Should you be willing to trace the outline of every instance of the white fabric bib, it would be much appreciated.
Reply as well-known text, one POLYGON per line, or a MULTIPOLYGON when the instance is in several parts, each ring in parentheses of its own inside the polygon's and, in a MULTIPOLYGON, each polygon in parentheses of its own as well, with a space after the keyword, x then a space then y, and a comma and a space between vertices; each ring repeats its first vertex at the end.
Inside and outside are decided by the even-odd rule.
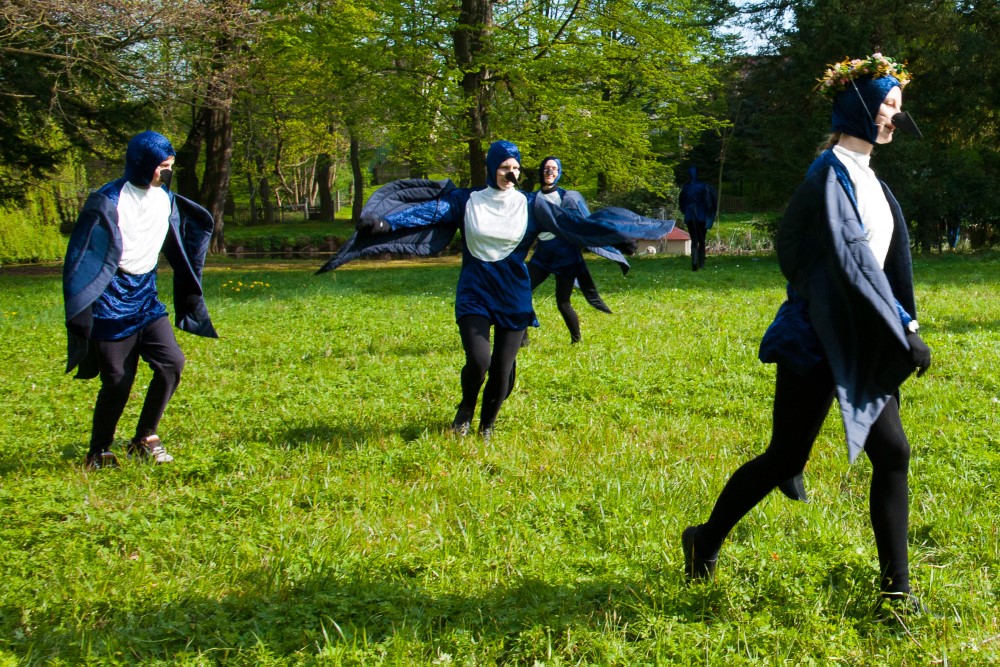
POLYGON ((519 244, 523 238, 527 228, 528 215, 527 200, 524 194, 513 188, 503 190, 489 187, 484 190, 473 192, 470 196, 465 213, 465 240, 470 252, 475 258, 488 262, 495 262, 506 258, 519 244))
MULTIPOLYGON (((548 201, 558 206, 562 206, 562 197, 558 189, 555 189, 550 192, 546 193, 539 192, 539 195, 548 201)), ((554 239, 555 235, 549 232, 541 232, 538 236, 538 241, 548 241, 554 239)))
POLYGON ((155 268, 169 225, 170 204, 169 195, 160 187, 139 188, 127 182, 121 191, 118 204, 118 223, 122 238, 123 248, 119 268, 131 274, 138 275, 147 273, 155 268))
POLYGON ((870 155, 853 152, 839 146, 834 146, 833 151, 845 166, 853 184, 858 205, 868 242, 880 268, 884 268, 884 264, 893 235, 894 223, 891 211, 883 190, 874 172, 869 166, 870 155))

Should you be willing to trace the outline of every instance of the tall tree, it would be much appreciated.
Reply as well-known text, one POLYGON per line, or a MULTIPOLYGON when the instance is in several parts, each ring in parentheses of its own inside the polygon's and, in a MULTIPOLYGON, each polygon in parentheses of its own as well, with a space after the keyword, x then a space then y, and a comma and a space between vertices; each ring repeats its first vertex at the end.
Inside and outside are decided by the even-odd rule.
MULTIPOLYGON (((888 182, 910 216, 919 245, 926 249, 941 243, 947 229, 963 221, 981 230, 993 226, 996 217, 977 205, 996 211, 991 188, 980 187, 997 176, 997 126, 998 18, 1000 7, 996 2, 936 0, 915 0, 904 3, 888 0, 849 4, 833 0, 793 3, 789 22, 774 39, 774 55, 744 59, 737 90, 742 121, 734 137, 744 158, 729 162, 761 191, 770 190, 773 204, 785 201, 804 172, 829 124, 830 105, 814 93, 815 81, 827 63, 880 51, 907 61, 915 77, 904 93, 904 107, 915 115, 926 137, 920 142, 898 135, 891 147, 876 149, 872 161, 875 170, 888 182)), ((766 3, 757 3, 755 10, 774 8, 766 3)), ((990 236, 984 233, 974 237, 983 241, 990 236)))
POLYGON ((160 54, 175 33, 191 20, 178 7, 155 0, 140 6, 126 0, 3 0, 0 4, 0 204, 17 204, 27 191, 77 150, 100 154, 111 159, 120 160, 123 140, 136 129, 144 129, 160 117, 174 87, 163 67, 160 54))
POLYGON ((490 32, 493 22, 493 0, 460 0, 460 7, 453 33, 454 53, 461 77, 460 83, 467 121, 465 141, 468 147, 471 182, 473 186, 486 185, 486 152, 483 144, 490 136, 490 88, 489 48, 490 32))

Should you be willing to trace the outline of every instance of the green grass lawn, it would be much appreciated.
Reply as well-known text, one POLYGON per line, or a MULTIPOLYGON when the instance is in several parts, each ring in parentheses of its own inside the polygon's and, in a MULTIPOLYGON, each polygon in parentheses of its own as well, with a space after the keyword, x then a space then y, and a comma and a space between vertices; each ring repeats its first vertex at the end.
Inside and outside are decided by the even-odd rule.
MULTIPOLYGON (((162 468, 124 462, 121 470, 87 473, 82 468, 97 385, 63 375, 65 344, 59 271, 0 271, 0 664, 450 665, 831 664, 979 665, 1000 663, 1000 494, 1000 254, 918 257, 915 268, 922 334, 935 353, 929 373, 902 386, 902 415, 911 445, 911 574, 916 591, 939 616, 882 624, 872 612, 879 569, 867 512, 868 461, 848 466, 839 417, 831 410, 806 472, 811 504, 793 503, 773 493, 743 520, 722 550, 717 582, 688 585, 682 576, 681 529, 705 518, 730 472, 767 445, 774 369, 756 361, 758 341, 784 296, 784 283, 773 256, 710 256, 706 269, 692 274, 688 258, 641 257, 625 279, 611 263, 594 259, 590 267, 614 316, 596 312, 576 296, 585 341, 573 346, 555 307, 551 280, 535 293, 541 326, 519 358, 517 386, 501 412, 493 441, 451 435, 462 356, 452 312, 457 259, 352 264, 329 275, 312 275, 321 261, 253 263, 211 259, 204 279, 208 304, 221 339, 207 340, 177 332, 188 366, 159 431, 176 462, 162 468)), ((143 369, 119 429, 119 443, 130 437, 150 373, 143 369)))

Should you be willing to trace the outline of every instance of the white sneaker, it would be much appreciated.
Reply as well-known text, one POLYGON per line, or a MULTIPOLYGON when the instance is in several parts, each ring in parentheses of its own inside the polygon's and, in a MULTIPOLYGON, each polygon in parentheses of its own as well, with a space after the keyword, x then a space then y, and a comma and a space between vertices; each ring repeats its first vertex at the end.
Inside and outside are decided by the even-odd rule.
POLYGON ((153 434, 136 441, 134 439, 129 445, 129 459, 136 458, 145 461, 151 461, 158 464, 170 463, 175 459, 169 454, 166 451, 157 435, 153 434))

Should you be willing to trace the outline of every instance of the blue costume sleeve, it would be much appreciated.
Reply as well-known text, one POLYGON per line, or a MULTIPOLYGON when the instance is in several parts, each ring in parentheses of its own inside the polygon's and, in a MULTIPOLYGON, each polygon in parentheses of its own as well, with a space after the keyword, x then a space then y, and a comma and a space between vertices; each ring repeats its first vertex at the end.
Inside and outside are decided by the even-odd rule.
POLYGON ((590 216, 591 214, 585 200, 581 194, 574 190, 567 190, 563 192, 562 201, 562 206, 567 209, 576 211, 585 216, 590 216))
POLYGON ((372 234, 357 232, 349 238, 336 254, 316 272, 318 274, 333 270, 350 261, 363 257, 384 254, 406 254, 428 256, 445 250, 454 237, 456 228, 450 225, 439 225, 420 229, 402 229, 398 231, 381 234, 372 234))
POLYGON ((214 328, 205 303, 201 281, 205 262, 214 228, 214 219, 211 213, 192 200, 173 194, 172 198, 176 208, 176 216, 171 215, 170 230, 162 250, 174 270, 173 280, 175 315, 175 325, 183 331, 205 337, 217 338, 218 334, 214 328))
POLYGON ((464 211, 464 204, 468 197, 468 191, 459 190, 451 180, 402 179, 390 183, 376 190, 371 196, 361 212, 361 219, 357 226, 358 231, 378 233, 443 224, 456 225, 464 211))
MULTIPOLYGON (((856 212, 856 218, 862 230, 864 229, 852 181, 845 167, 831 150, 826 150, 814 160, 807 173, 807 177, 816 175, 823 169, 827 167, 832 168, 838 180, 846 192, 848 197, 856 212)), ((901 291, 907 295, 912 294, 912 284, 908 277, 912 275, 912 268, 909 263, 909 253, 891 252, 886 261, 891 261, 895 257, 906 257, 903 268, 886 267, 886 271, 895 299, 896 310, 904 330, 914 318, 895 296, 900 291, 899 286, 895 284, 894 276, 900 273, 908 279, 901 291)), ((893 195, 883 186, 886 198, 895 219, 902 219, 902 213, 893 195)), ((892 244, 897 244, 899 235, 894 234, 892 244)), ((915 305, 911 302, 910 308, 915 312, 915 305)), ((904 242, 908 244, 908 239, 904 242)))
POLYGON ((354 259, 386 253, 427 256, 443 251, 454 237, 471 191, 455 187, 451 180, 431 181, 420 179, 405 179, 390 183, 376 191, 365 205, 356 231, 333 257, 316 272, 321 273, 333 270, 354 259))
MULTIPOLYGON (((67 248, 63 269, 63 286, 66 322, 70 323, 89 308, 104 290, 117 269, 121 254, 121 239, 117 229, 115 205, 104 195, 95 193, 90 196, 84 206, 73 229, 67 248)), ((80 335, 89 336, 89 327, 81 327, 80 335)))
POLYGON ((714 224, 715 216, 718 206, 718 194, 716 190, 713 186, 706 184, 705 190, 706 208, 706 228, 707 230, 711 229, 714 224))
POLYGON ((626 275, 630 269, 630 265, 623 253, 612 246, 597 247, 589 245, 586 249, 594 254, 617 263, 622 271, 622 276, 626 275))
POLYGON ((660 220, 644 217, 623 208, 609 207, 598 211, 588 216, 584 216, 577 212, 557 206, 541 197, 535 197, 532 206, 535 219, 541 228, 582 247, 597 246, 610 246, 640 239, 658 239, 670 232, 675 224, 673 220, 660 220))
MULTIPOLYGON (((627 275, 630 265, 624 255, 618 249, 611 246, 600 247, 598 246, 587 246, 586 250, 606 259, 616 262, 619 266, 623 275, 627 275)), ((562 207, 569 210, 575 211, 586 217, 591 215, 585 200, 581 194, 574 190, 564 190, 562 193, 562 207)))
POLYGON ((903 326, 905 330, 914 319, 903 307, 897 299, 896 304, 896 308, 903 326))

